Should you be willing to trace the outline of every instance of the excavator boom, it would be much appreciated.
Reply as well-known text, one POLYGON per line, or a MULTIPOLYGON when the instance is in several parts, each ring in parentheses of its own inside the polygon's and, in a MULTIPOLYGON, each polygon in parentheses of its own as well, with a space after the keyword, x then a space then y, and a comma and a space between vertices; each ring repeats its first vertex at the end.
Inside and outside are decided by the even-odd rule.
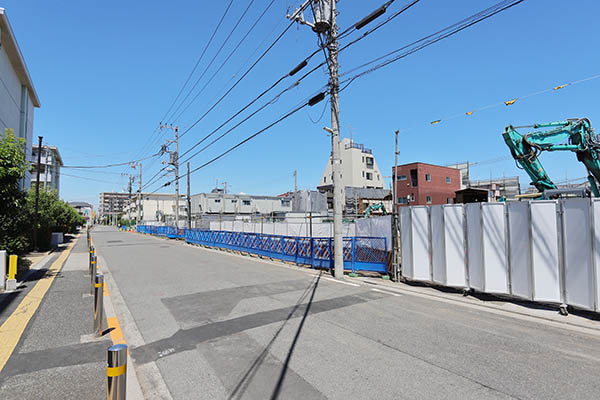
POLYGON ((588 172, 588 179, 595 196, 600 197, 598 186, 600 179, 600 143, 596 140, 589 119, 584 118, 580 119, 572 119, 542 124, 536 124, 526 127, 537 129, 544 129, 521 135, 516 129, 521 127, 507 126, 503 133, 503 137, 513 157, 520 166, 532 178, 532 184, 541 192, 558 188, 549 177, 538 158, 539 154, 544 151, 571 151, 576 153, 577 159, 584 164, 588 172))

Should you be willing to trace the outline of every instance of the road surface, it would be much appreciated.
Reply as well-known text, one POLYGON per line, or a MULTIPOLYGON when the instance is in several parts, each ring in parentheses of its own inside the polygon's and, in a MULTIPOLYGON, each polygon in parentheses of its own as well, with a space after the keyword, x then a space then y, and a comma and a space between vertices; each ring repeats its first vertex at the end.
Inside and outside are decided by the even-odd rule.
POLYGON ((488 399, 597 399, 600 394, 600 335, 564 329, 559 325, 494 313, 487 310, 374 287, 363 281, 349 278, 343 283, 336 282, 326 273, 187 245, 181 242, 98 227, 92 233, 101 262, 106 264, 132 321, 120 321, 127 337, 136 337, 130 351, 143 386, 154 388, 153 396, 168 395, 175 399, 488 399))

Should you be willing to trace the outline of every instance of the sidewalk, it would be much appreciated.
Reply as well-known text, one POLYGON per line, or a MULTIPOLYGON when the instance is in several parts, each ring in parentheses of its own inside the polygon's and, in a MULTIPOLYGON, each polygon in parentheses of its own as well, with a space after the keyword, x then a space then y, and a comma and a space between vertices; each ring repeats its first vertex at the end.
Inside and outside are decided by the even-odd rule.
POLYGON ((106 369, 107 349, 114 343, 104 323, 105 334, 99 338, 93 334, 93 298, 90 294, 90 278, 88 272, 88 252, 85 235, 81 235, 74 243, 64 246, 34 267, 34 271, 14 294, 7 293, 2 296, 12 296, 11 301, 0 301, 0 399, 106 399, 106 369), (6 356, 12 351, 10 357, 2 369, 6 356), (15 341, 17 346, 9 345, 9 341, 15 341))

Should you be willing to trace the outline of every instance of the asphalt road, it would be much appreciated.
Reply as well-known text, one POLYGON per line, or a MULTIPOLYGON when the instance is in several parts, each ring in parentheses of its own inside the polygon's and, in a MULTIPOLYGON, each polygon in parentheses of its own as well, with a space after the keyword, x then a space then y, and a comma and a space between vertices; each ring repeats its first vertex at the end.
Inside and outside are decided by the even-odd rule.
POLYGON ((131 354, 139 374, 144 375, 147 366, 154 365, 171 397, 177 399, 473 399, 599 399, 600 388, 600 337, 545 324, 412 295, 382 291, 362 282, 357 285, 335 283, 327 274, 194 247, 179 242, 97 227, 93 233, 96 248, 108 267, 141 336, 141 341, 132 346, 131 354))

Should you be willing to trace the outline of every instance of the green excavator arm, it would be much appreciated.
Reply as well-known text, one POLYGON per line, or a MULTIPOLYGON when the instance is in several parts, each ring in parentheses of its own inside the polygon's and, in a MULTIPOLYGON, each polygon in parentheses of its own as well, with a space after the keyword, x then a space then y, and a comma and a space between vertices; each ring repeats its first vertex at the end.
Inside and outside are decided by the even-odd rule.
POLYGON ((549 177, 538 158, 539 154, 543 151, 571 151, 576 153, 578 160, 584 164, 588 172, 588 180, 591 185, 592 191, 596 197, 600 197, 598 186, 600 181, 600 144, 594 135, 590 122, 587 118, 583 118, 526 126, 527 128, 544 129, 522 135, 515 128, 524 128, 510 125, 506 127, 503 133, 503 137, 513 157, 520 166, 529 175, 532 180, 531 184, 541 192, 557 188, 549 177))

